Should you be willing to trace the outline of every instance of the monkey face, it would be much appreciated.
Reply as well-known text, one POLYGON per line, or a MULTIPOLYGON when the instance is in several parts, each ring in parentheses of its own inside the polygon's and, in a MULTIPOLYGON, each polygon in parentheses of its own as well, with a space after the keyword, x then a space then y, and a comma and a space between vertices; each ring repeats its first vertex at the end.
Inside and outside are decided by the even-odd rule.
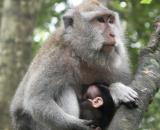
POLYGON ((83 11, 76 9, 72 9, 67 12, 63 17, 65 29, 64 38, 69 44, 75 52, 78 55, 84 60, 85 60, 90 63, 99 64, 103 66, 108 66, 108 62, 112 67, 112 62, 114 65, 114 61, 116 61, 123 55, 125 51, 124 52, 123 35, 122 37, 123 32, 121 28, 118 16, 118 14, 102 6, 99 6, 93 9, 89 10, 87 10, 83 9, 83 11))
POLYGON ((101 44, 103 44, 101 50, 101 51, 109 54, 112 50, 113 49, 114 49, 116 44, 115 35, 112 28, 111 29, 112 24, 114 26, 113 24, 115 24, 115 16, 112 14, 107 13, 101 16, 98 16, 92 19, 91 22, 94 27, 98 30, 100 30, 102 35, 104 38, 104 43, 101 44))

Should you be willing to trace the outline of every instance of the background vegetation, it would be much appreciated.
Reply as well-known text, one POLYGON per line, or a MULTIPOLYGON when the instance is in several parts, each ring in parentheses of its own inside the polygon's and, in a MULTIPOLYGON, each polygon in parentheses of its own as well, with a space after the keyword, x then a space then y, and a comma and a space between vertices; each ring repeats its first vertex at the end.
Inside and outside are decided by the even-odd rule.
MULTIPOLYGON (((36 2, 33 0, 1 0, 0 3, 0 130, 10 130, 10 118, 8 113, 9 109, 9 105, 18 84, 22 78, 31 60, 34 56, 39 48, 44 42, 49 35, 61 24, 60 21, 61 17, 65 10, 71 6, 70 1, 62 0, 37 0, 36 2)), ((153 28, 152 24, 156 16, 160 15, 160 0, 150 0, 149 4, 143 4, 145 0, 141 4, 139 0, 113 0, 115 1, 108 0, 107 6, 119 12, 123 23, 123 25, 126 29, 127 44, 132 62, 132 66, 133 72, 135 71, 138 59, 139 50, 144 47, 148 42, 153 28)), ((157 93, 156 97, 148 109, 142 122, 140 126, 139 130, 160 130, 160 93, 157 93)))

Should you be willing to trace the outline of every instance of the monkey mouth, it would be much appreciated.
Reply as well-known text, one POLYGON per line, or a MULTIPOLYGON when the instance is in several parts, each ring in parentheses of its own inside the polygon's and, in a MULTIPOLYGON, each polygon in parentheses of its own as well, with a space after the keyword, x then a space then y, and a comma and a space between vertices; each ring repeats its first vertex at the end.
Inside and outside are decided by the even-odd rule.
POLYGON ((109 53, 115 48, 115 45, 113 44, 103 44, 103 47, 101 49, 102 52, 109 53))
POLYGON ((114 44, 107 44, 103 45, 103 47, 114 47, 116 45, 114 44))
POLYGON ((105 42, 107 41, 103 42, 103 47, 113 47, 117 44, 116 43, 115 41, 105 42))

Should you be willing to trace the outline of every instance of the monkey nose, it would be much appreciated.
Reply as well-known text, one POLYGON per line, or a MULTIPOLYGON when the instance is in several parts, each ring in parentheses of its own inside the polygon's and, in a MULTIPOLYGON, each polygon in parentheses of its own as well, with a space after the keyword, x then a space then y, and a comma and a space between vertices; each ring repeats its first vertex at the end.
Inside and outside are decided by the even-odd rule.
POLYGON ((115 35, 113 33, 109 33, 109 36, 113 38, 115 38, 115 35))
POLYGON ((114 45, 113 46, 116 44, 115 35, 113 33, 109 33, 109 35, 110 43, 109 41, 110 45, 114 45))

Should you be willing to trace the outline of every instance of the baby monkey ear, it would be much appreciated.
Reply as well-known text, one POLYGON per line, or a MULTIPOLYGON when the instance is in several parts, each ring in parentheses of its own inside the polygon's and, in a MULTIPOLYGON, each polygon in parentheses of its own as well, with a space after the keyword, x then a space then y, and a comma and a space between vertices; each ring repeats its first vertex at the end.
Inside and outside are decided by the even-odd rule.
POLYGON ((98 108, 104 104, 102 97, 97 97, 93 99, 87 99, 91 102, 92 106, 92 107, 97 108, 98 108))

